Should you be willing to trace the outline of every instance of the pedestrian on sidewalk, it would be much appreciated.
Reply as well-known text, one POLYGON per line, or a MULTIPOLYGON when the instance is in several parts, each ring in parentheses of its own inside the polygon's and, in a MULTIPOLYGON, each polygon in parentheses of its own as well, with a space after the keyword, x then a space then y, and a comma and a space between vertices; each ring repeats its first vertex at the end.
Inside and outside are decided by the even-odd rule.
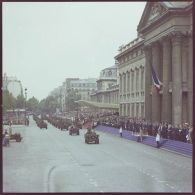
POLYGON ((12 134, 12 125, 11 127, 12 123, 12 122, 9 123, 8 132, 10 138, 12 134))
POLYGON ((122 137, 122 130, 123 132, 122 127, 121 125, 119 129, 120 137, 122 137))
POLYGON ((160 146, 160 134, 161 133, 157 132, 156 137, 157 148, 161 147, 160 146))
POLYGON ((140 125, 140 132, 139 130, 140 142, 144 141, 143 140, 143 128, 141 123, 140 125))

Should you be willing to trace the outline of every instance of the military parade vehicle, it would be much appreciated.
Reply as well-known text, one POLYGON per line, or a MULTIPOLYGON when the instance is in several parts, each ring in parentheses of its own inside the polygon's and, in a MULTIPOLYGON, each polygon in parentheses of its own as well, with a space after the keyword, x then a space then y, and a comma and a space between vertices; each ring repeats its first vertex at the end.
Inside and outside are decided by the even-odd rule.
POLYGON ((46 121, 45 123, 43 119, 38 117, 34 115, 33 114, 33 119, 34 119, 37 125, 40 129, 44 128, 47 129, 47 125, 46 121))
POLYGON ((84 135, 85 141, 85 143, 90 144, 88 143, 92 143, 99 144, 99 135, 97 134, 96 133, 93 129, 93 132, 90 126, 89 128, 88 126, 87 131, 84 135))
POLYGON ((80 133, 79 134, 79 129, 76 125, 72 125, 68 128, 69 132, 69 135, 73 135, 74 134, 79 135, 80 133))
POLYGON ((17 142, 21 142, 22 138, 20 133, 17 133, 9 135, 10 134, 6 133, 4 134, 3 135, 3 145, 5 146, 9 145, 9 141, 11 140, 15 140, 17 142))
POLYGON ((11 134, 10 138, 8 139, 12 140, 15 140, 17 142, 21 142, 22 138, 20 133, 14 133, 16 134, 11 134))

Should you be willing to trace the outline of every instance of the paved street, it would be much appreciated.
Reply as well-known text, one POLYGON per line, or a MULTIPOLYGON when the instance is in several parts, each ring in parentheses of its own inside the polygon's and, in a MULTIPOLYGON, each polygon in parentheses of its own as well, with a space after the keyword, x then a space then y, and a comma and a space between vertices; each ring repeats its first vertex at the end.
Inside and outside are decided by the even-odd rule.
POLYGON ((61 131, 48 124, 48 130, 38 128, 31 118, 29 127, 19 126, 12 131, 21 132, 23 139, 21 143, 11 142, 11 147, 3 147, 3 191, 6 192, 192 192, 192 159, 176 154, 117 137, 109 134, 98 132, 100 136, 100 144, 84 144, 84 136, 85 130, 81 130, 80 136, 70 136, 67 131, 61 131))

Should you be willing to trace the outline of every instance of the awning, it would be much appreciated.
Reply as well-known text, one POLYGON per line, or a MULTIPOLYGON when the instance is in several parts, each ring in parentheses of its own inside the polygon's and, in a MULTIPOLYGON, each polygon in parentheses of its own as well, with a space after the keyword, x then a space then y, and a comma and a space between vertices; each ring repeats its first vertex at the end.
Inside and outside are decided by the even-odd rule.
POLYGON ((78 103, 80 106, 85 106, 97 108, 108 109, 117 109, 118 111, 119 107, 119 104, 114 104, 102 103, 90 101, 80 100, 74 102, 78 103))

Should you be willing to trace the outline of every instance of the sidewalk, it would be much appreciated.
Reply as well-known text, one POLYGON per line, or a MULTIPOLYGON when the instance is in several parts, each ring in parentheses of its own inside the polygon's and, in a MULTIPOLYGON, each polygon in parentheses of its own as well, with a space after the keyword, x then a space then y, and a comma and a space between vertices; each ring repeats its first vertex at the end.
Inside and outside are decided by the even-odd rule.
MULTIPOLYGON (((160 149, 168 150, 180 154, 190 157, 192 157, 192 144, 168 139, 165 139, 161 138, 160 145, 160 149)), ((119 134, 119 130, 120 129, 111 127, 100 125, 99 124, 96 128, 96 130, 104 132, 114 134, 112 135, 120 136, 119 134)), ((154 136, 144 136, 143 138, 143 142, 140 143, 142 143, 149 146, 156 147, 156 143, 155 138, 154 136)), ((131 131, 123 130, 123 138, 133 141, 137 141, 137 136, 134 135, 133 136, 131 131)))

